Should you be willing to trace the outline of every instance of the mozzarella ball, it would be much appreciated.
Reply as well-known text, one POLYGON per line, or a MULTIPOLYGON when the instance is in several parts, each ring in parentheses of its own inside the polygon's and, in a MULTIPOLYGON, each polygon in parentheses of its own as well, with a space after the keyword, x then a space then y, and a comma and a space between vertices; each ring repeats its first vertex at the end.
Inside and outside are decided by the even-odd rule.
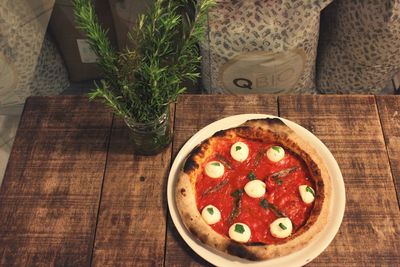
POLYGON ((279 218, 274 221, 270 224, 270 231, 273 236, 277 238, 285 238, 291 235, 292 229, 292 223, 290 219, 286 217, 282 217, 284 218, 279 218))
POLYGON ((309 204, 313 202, 315 198, 315 191, 310 186, 306 185, 302 185, 300 186, 299 187, 299 192, 302 199, 304 203, 309 204))
POLYGON ((267 151, 267 155, 268 159, 274 162, 278 162, 284 158, 285 154, 285 152, 283 148, 279 146, 271 146, 267 151))
POLYGON ((211 205, 206 205, 208 206, 204 207, 201 213, 202 216, 205 222, 210 225, 219 222, 221 219, 221 214, 219 210, 215 206, 211 205))
POLYGON ((266 190, 266 184, 260 180, 252 180, 245 185, 244 189, 247 195, 253 198, 257 198, 261 197, 265 194, 266 190))
POLYGON ((230 153, 233 159, 234 159, 237 161, 242 162, 246 160, 249 154, 249 149, 247 145, 245 143, 241 142, 237 142, 231 146, 230 153))
POLYGON ((207 163, 205 167, 205 171, 208 176, 212 178, 220 178, 224 173, 224 165, 221 163, 217 161, 212 161, 208 163, 207 163))
POLYGON ((251 231, 249 227, 246 224, 242 223, 234 223, 229 229, 229 237, 233 240, 242 243, 248 242, 251 236, 251 231))

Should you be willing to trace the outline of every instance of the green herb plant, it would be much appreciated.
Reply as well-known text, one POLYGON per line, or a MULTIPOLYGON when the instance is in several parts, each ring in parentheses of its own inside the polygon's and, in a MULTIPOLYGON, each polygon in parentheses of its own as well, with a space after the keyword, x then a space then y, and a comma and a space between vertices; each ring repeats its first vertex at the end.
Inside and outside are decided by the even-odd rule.
POLYGON ((91 48, 98 57, 98 64, 104 74, 104 79, 97 83, 94 91, 89 94, 90 99, 100 98, 113 110, 115 114, 125 119, 129 118, 139 123, 147 123, 155 120, 165 113, 170 103, 176 102, 178 96, 187 89, 180 84, 185 80, 195 81, 199 76, 198 68, 201 58, 198 52, 198 43, 205 34, 207 14, 207 10, 214 4, 214 0, 156 0, 149 8, 147 12, 139 17, 137 25, 130 31, 129 36, 130 44, 121 51, 115 51, 107 37, 107 30, 103 29, 100 25, 91 0, 73 0, 74 12, 78 27, 86 34, 91 48), (189 8, 195 9, 195 14, 192 16, 182 11, 189 8))

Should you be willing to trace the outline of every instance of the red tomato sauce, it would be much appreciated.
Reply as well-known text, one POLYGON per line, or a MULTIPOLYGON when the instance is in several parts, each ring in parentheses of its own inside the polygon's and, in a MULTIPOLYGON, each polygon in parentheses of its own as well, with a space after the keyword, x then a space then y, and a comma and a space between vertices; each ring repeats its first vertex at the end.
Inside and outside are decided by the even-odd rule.
POLYGON ((261 242, 267 244, 275 244, 284 242, 285 239, 281 239, 273 237, 270 232, 269 226, 278 216, 269 208, 264 208, 260 203, 264 198, 292 221, 293 227, 292 234, 296 232, 301 226, 305 224, 310 215, 313 205, 304 203, 301 198, 298 188, 301 185, 307 185, 315 188, 313 182, 309 179, 308 171, 302 160, 285 148, 285 157, 280 161, 275 163, 269 160, 266 155, 266 151, 272 146, 280 144, 252 141, 238 138, 237 140, 233 140, 226 139, 219 143, 214 149, 214 153, 207 159, 202 167, 203 171, 207 163, 214 160, 220 161, 217 155, 220 155, 229 162, 232 169, 229 169, 225 164, 225 172, 223 176, 217 179, 208 177, 204 172, 197 178, 196 187, 196 194, 197 208, 201 212, 204 207, 210 204, 215 206, 220 210, 222 219, 217 223, 210 226, 217 232, 228 237, 229 226, 237 222, 244 223, 250 227, 251 231, 251 237, 249 242, 261 242), (264 181, 266 184, 266 192, 264 196, 260 198, 253 198, 248 196, 244 191, 244 186, 251 180, 247 177, 250 171, 254 173, 257 179, 264 181), (238 140, 247 144, 249 148, 249 156, 245 161, 241 162, 235 161, 230 154, 230 148, 238 140), (243 190, 240 202, 239 214, 232 220, 228 220, 234 208, 236 198, 230 194, 239 189, 243 190), (284 177, 277 179, 272 179, 271 174, 292 167, 298 167, 295 171, 284 177), (204 194, 202 193, 214 187, 226 179, 230 181, 217 191, 204 194), (260 153, 260 151, 265 151, 265 153, 260 153))

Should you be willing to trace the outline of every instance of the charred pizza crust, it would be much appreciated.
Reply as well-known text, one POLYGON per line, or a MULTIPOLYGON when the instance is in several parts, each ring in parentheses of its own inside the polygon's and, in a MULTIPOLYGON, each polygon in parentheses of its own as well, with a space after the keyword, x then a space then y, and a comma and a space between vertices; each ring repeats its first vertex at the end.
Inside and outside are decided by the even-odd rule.
POLYGON ((278 118, 268 118, 266 119, 260 119, 250 120, 238 127, 230 129, 219 131, 196 147, 189 155, 179 176, 175 189, 175 194, 176 204, 182 220, 189 231, 204 243, 219 250, 229 254, 250 260, 264 260, 278 257, 286 255, 296 251, 306 246, 323 228, 327 221, 329 207, 331 196, 331 185, 330 178, 321 158, 311 146, 287 126, 278 118), (261 244, 238 243, 214 231, 203 219, 197 208, 196 201, 195 184, 197 175, 202 171, 200 167, 202 164, 212 152, 213 145, 221 136, 230 137, 240 136, 244 138, 275 142, 280 144, 294 153, 305 162, 312 179, 316 185, 314 205, 310 216, 306 223, 296 232, 286 239, 284 243, 267 245, 261 244))

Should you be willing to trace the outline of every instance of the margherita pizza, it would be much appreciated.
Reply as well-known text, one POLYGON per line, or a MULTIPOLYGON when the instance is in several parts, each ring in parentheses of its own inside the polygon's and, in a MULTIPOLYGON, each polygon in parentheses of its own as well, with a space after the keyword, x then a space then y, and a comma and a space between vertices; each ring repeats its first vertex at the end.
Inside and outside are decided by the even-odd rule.
POLYGON ((189 155, 177 182, 175 195, 177 207, 183 222, 189 231, 204 243, 226 253, 251 260, 263 260, 286 255, 300 249, 309 243, 326 224, 331 190, 330 178, 319 156, 312 147, 287 126, 279 118, 250 120, 238 127, 219 131, 196 147, 189 155))

